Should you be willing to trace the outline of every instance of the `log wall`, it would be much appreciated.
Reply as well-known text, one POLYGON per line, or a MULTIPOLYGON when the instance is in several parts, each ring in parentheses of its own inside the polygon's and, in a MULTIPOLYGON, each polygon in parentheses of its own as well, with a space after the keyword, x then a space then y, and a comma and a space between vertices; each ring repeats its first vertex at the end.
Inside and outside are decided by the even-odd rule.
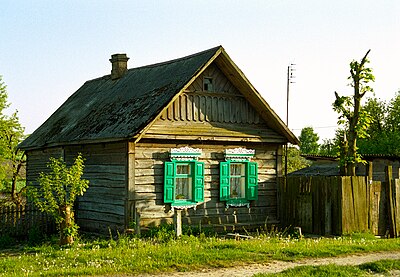
POLYGON ((68 163, 72 163, 78 153, 82 153, 82 155, 85 159, 84 178, 90 181, 88 189, 83 196, 78 198, 78 202, 76 208, 76 217, 78 225, 85 231, 108 234, 109 230, 114 231, 123 231, 126 225, 125 214, 127 199, 127 142, 117 142, 115 143, 109 143, 93 144, 78 146, 69 146, 65 148, 65 158, 68 163))
POLYGON ((47 164, 49 161, 50 157, 59 158, 64 156, 63 148, 59 147, 53 148, 48 148, 44 150, 36 150, 26 151, 27 160, 26 179, 26 183, 29 185, 37 185, 37 179, 39 178, 40 172, 48 172, 47 164))
POLYGON ((173 213, 169 204, 163 204, 163 174, 164 162, 169 160, 169 152, 171 148, 187 146, 203 149, 200 161, 205 162, 205 188, 204 193, 205 201, 197 206, 197 210, 189 209, 182 212, 182 224, 198 225, 221 226, 236 228, 242 225, 259 226, 265 224, 277 223, 277 186, 276 182, 277 170, 277 162, 281 157, 277 155, 278 146, 218 144, 198 144, 152 143, 148 141, 137 144, 135 150, 135 190, 134 197, 135 203, 134 208, 140 217, 140 226, 142 227, 164 223, 173 223, 173 213), (226 209, 225 202, 219 201, 219 163, 224 160, 224 149, 236 147, 244 147, 255 149, 257 155, 253 160, 258 163, 259 191, 258 200, 251 202, 251 207, 230 208, 226 209))

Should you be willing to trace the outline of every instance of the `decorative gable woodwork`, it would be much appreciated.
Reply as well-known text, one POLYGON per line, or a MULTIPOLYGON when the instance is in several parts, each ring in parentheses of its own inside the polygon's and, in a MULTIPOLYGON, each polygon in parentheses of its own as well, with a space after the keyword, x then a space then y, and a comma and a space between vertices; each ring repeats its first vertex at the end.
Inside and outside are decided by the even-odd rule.
POLYGON ((258 124, 262 121, 258 114, 239 91, 232 84, 215 64, 211 64, 200 77, 196 79, 188 89, 186 93, 182 94, 176 101, 165 110, 161 116, 161 120, 176 121, 210 122, 229 123, 258 124), (214 83, 212 92, 203 90, 203 78, 212 78, 214 83))
POLYGON ((236 95, 237 96, 243 97, 239 90, 230 82, 218 67, 218 66, 214 63, 207 67, 204 71, 199 78, 198 78, 192 83, 188 89, 188 91, 193 92, 204 92, 203 86, 203 82, 204 78, 211 78, 213 81, 213 92, 220 94, 218 95, 224 94, 228 94, 232 96, 236 95))
POLYGON ((279 142, 283 142, 283 137, 270 128, 269 128, 254 108, 240 92, 226 77, 214 62, 208 67, 204 71, 174 102, 165 109, 159 118, 146 133, 144 137, 151 138, 164 138, 189 139, 194 136, 197 138, 217 140, 219 139, 279 142), (212 91, 205 91, 203 84, 204 78, 212 79, 212 91))

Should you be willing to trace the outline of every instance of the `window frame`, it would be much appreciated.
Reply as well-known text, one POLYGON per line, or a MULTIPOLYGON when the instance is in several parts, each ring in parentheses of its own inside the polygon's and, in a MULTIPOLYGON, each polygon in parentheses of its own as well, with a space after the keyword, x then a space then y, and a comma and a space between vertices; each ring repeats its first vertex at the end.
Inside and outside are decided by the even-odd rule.
POLYGON ((203 91, 206 92, 213 92, 215 91, 214 86, 214 79, 213 77, 205 76, 203 78, 203 91), (206 86, 207 84, 207 88, 206 90, 206 86))
POLYGON ((204 162, 199 162, 198 159, 201 153, 201 149, 194 149, 186 147, 186 148, 171 149, 171 161, 164 161, 164 203, 169 203, 173 207, 194 207, 199 203, 204 201, 204 162), (187 178, 191 180, 191 199, 178 199, 176 193, 177 186, 176 181, 177 178, 187 178), (180 165, 190 165, 190 172, 187 174, 177 174, 177 167, 180 165), (190 151, 194 152, 196 153, 190 153, 190 151))
POLYGON ((225 161, 220 162, 220 201, 225 201, 227 208, 230 206, 245 206, 250 207, 250 202, 258 199, 258 163, 250 160, 254 155, 255 151, 240 148, 225 152, 225 161), (244 189, 245 193, 244 197, 238 198, 232 197, 231 192, 231 179, 237 177, 232 177, 231 170, 231 164, 245 164, 245 187, 244 189))

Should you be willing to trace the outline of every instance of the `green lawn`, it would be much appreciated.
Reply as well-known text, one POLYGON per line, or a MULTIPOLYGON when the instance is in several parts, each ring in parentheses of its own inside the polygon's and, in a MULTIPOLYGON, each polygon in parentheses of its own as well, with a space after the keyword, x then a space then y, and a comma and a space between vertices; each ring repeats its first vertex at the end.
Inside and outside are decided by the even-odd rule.
MULTIPOLYGON (((279 236, 269 237, 264 235, 248 240, 242 240, 226 239, 221 237, 191 236, 184 236, 179 239, 173 239, 167 234, 159 234, 150 238, 141 238, 122 236, 117 240, 113 239, 83 239, 69 247, 61 247, 56 244, 48 242, 36 247, 22 246, 7 250, 0 250, 0 276, 49 276, 72 275, 78 276, 120 273, 131 274, 197 270, 203 268, 211 268, 230 267, 244 264, 259 263, 264 263, 273 259, 282 260, 295 260, 310 257, 328 257, 363 252, 400 250, 400 239, 377 239, 370 235, 355 235, 336 238, 294 239, 279 236)), ((304 268, 310 272, 315 269, 306 267, 304 268)))
POLYGON ((277 274, 257 274, 253 277, 273 277, 271 276, 286 277, 292 276, 294 277, 323 276, 347 276, 351 277, 356 276, 371 276, 371 274, 386 274, 393 270, 400 270, 400 260, 382 260, 380 261, 362 264, 358 266, 340 266, 331 264, 322 266, 299 266, 295 268, 289 269, 277 274))

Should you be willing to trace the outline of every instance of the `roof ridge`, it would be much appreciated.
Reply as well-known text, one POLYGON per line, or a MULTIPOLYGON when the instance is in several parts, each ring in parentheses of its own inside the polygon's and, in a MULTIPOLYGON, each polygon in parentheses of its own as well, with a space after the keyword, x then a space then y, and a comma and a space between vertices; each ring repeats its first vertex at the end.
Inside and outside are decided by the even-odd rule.
MULTIPOLYGON (((215 53, 218 49, 222 49, 224 48, 220 45, 197 53, 192 54, 178 58, 161 62, 159 62, 147 65, 140 66, 138 67, 128 68, 127 72, 139 69, 147 68, 156 67, 173 63, 181 61, 195 57, 206 53, 209 52, 215 51, 215 53)), ((111 74, 107 74, 100 77, 97 77, 93 79, 88 80, 84 83, 95 81, 102 79, 106 79, 110 78, 111 74)))
POLYGON ((210 52, 215 51, 215 52, 219 49, 223 47, 221 46, 216 46, 218 47, 214 47, 207 50, 203 50, 203 51, 178 58, 161 62, 159 62, 152 64, 140 66, 139 67, 129 68, 128 71, 143 68, 155 67, 159 66, 173 63, 184 60, 188 59, 210 52))

